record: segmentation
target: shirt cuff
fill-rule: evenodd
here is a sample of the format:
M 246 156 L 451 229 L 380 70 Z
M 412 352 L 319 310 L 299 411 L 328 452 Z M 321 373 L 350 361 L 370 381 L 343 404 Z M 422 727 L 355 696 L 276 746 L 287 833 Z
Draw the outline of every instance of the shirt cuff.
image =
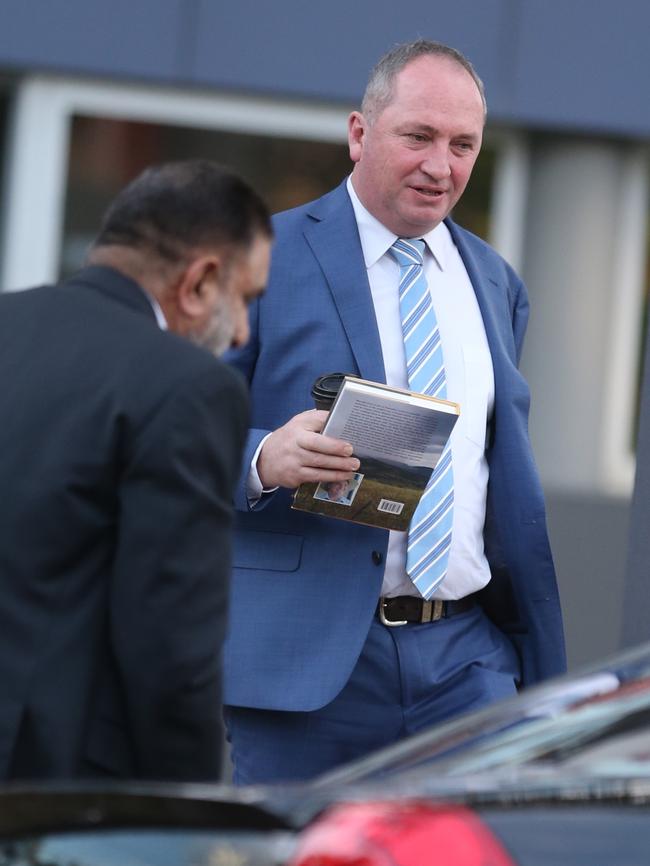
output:
M 257 470 L 257 462 L 264 444 L 271 434 L 269 433 L 262 439 L 253 455 L 246 483 L 246 493 L 249 507 L 254 507 L 260 500 L 264 494 L 275 492 L 279 487 L 269 488 L 264 488 Z

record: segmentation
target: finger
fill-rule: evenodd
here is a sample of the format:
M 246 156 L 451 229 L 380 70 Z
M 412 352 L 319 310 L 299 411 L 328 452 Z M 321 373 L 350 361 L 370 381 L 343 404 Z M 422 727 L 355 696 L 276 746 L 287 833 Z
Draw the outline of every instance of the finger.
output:
M 301 467 L 300 476 L 300 483 L 307 482 L 315 482 L 326 483 L 332 481 L 347 481 L 354 478 L 354 471 L 349 472 L 345 472 L 320 468 Z
M 304 468 L 320 470 L 328 470 L 346 473 L 352 473 L 357 471 L 360 465 L 360 461 L 354 457 L 345 458 L 326 454 L 320 452 L 306 451 L 302 450 L 299 456 L 300 465 Z
M 353 452 L 353 446 L 349 443 L 340 439 L 319 434 L 304 431 L 297 438 L 297 444 L 306 451 L 312 451 L 316 453 L 327 454 L 342 457 L 350 457 Z

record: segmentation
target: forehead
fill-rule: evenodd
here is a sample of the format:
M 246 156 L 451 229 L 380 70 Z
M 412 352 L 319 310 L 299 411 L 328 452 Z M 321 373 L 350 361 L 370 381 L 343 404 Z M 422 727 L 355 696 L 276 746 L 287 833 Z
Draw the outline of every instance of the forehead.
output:
M 454 59 L 444 56 L 429 55 L 415 58 L 395 76 L 392 99 L 385 110 L 402 111 L 422 109 L 438 109 L 450 112 L 478 114 L 483 119 L 483 101 L 477 84 L 469 72 Z

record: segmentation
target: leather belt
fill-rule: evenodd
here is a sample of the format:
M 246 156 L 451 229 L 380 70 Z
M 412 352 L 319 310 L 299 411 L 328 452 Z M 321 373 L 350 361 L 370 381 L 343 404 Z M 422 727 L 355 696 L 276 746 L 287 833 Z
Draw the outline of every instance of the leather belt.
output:
M 470 610 L 476 603 L 472 595 L 459 600 L 441 600 L 437 599 L 427 600 L 409 596 L 397 596 L 395 597 L 381 597 L 378 604 L 377 615 L 383 624 L 389 626 L 398 626 L 410 623 L 429 623 L 438 621 Z

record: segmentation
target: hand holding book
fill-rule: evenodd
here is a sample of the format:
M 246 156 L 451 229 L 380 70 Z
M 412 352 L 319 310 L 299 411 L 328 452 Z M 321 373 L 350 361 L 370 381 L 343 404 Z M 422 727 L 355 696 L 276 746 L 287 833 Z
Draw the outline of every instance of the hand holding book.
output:
M 458 404 L 432 397 L 349 376 L 345 376 L 322 433 L 350 442 L 361 465 L 344 490 L 327 484 L 308 483 L 300 485 L 294 496 L 293 508 L 389 529 L 405 531 L 432 472 L 446 444 L 460 411 Z

